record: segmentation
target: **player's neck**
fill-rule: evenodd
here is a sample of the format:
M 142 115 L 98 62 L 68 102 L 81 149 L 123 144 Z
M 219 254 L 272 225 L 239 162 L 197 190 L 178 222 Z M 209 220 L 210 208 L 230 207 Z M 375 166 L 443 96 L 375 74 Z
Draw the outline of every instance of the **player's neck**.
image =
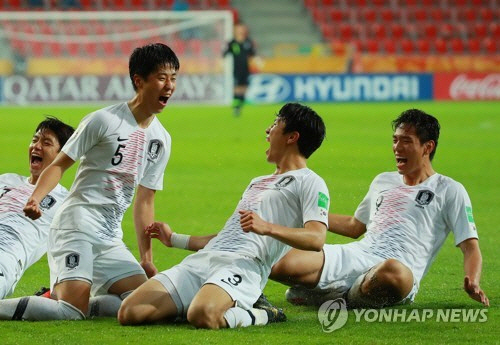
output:
M 128 106 L 137 123 L 139 127 L 143 128 L 143 129 L 148 127 L 153 120 L 156 114 L 152 114 L 146 113 L 141 109 L 140 103 L 137 102 L 135 97 L 134 99 L 129 102 L 128 101 Z
M 417 185 L 422 183 L 430 177 L 435 174 L 435 172 L 432 167 L 433 166 L 431 166 L 424 169 L 420 170 L 417 172 L 403 175 L 403 180 L 406 185 L 413 186 Z
M 302 156 L 299 156 L 295 155 L 290 157 L 285 157 L 276 164 L 276 169 L 274 173 L 276 175 L 283 174 L 290 171 L 302 169 L 307 167 L 307 163 L 306 159 Z

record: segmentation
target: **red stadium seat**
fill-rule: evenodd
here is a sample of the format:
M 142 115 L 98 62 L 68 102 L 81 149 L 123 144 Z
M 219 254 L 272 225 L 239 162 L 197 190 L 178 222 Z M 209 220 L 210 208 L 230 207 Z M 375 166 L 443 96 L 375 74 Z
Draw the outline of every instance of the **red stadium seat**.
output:
M 422 8 L 415 8 L 411 13 L 411 18 L 416 21 L 425 21 L 428 19 L 427 14 L 428 16 L 427 10 Z
M 341 24 L 339 28 L 339 33 L 340 39 L 344 41 L 348 41 L 352 39 L 355 35 L 354 28 L 349 24 Z
M 83 43 L 83 48 L 86 55 L 90 57 L 94 57 L 98 55 L 98 48 L 97 43 L 93 42 Z
M 346 20 L 346 14 L 343 10 L 335 8 L 334 8 L 329 11 L 329 17 L 331 21 L 335 22 L 339 22 L 344 21 L 345 18 Z M 324 10 L 323 11 L 324 13 Z
M 383 21 L 390 22 L 391 22 L 397 19 L 399 16 L 395 11 L 390 8 L 384 8 L 381 12 L 380 14 Z
M 486 24 L 482 23 L 475 23 L 472 29 L 468 31 L 472 34 L 473 33 L 475 37 L 478 37 L 482 38 L 487 36 L 488 30 Z
M 489 27 L 489 31 L 493 38 L 496 39 L 500 39 L 500 24 L 495 22 L 491 23 L 490 23 Z
M 57 57 L 61 55 L 62 53 L 62 44 L 58 42 L 52 42 L 48 44 L 48 47 L 50 56 L 54 56 Z
M 364 49 L 362 49 L 366 52 L 374 54 L 379 52 L 379 45 L 378 43 L 379 41 L 375 39 L 368 39 L 364 41 Z
M 416 47 L 419 53 L 424 54 L 428 54 L 430 51 L 430 44 L 428 40 L 426 39 L 420 39 L 416 41 Z
M 455 38 L 450 41 L 450 43 L 451 49 L 453 53 L 460 54 L 462 54 L 464 51 L 464 43 L 462 39 L 458 38 Z
M 433 23 L 428 23 L 426 24 L 425 24 L 423 29 L 424 31 L 425 37 L 431 39 L 435 38 L 437 35 L 437 28 L 435 24 Z
M 409 39 L 402 39 L 400 42 L 402 52 L 406 54 L 412 54 L 414 51 L 414 45 L 413 40 Z
M 361 18 L 365 21 L 368 22 L 372 22 L 376 21 L 377 17 L 377 13 L 374 9 L 370 8 L 365 8 L 362 12 Z
M 486 52 L 494 54 L 498 52 L 498 45 L 495 39 L 489 38 L 490 37 L 483 39 L 483 46 Z
M 77 56 L 81 53 L 79 52 L 80 48 L 80 44 L 75 42 L 67 42 L 64 47 L 65 47 L 65 49 L 66 55 L 73 56 Z
M 488 7 L 482 7 L 479 11 L 479 13 L 481 20 L 488 22 L 490 22 L 494 20 L 494 14 L 492 9 Z
M 335 4 L 335 0 L 321 0 L 322 7 L 323 6 L 334 6 Z
M 396 45 L 394 40 L 390 39 L 387 39 L 382 42 L 382 45 L 385 52 L 389 54 L 393 54 L 396 53 Z
M 464 21 L 474 22 L 476 19 L 476 9 L 470 8 L 466 8 L 460 11 L 459 12 L 459 19 L 463 20 Z
M 434 46 L 436 53 L 438 53 L 443 54 L 448 52 L 447 45 L 445 40 L 441 38 L 437 38 L 434 42 Z
M 467 48 L 470 53 L 478 54 L 481 50 L 481 45 L 479 40 L 474 38 L 473 39 L 469 39 L 467 42 Z
M 437 22 L 440 22 L 449 20 L 451 16 L 450 9 L 446 8 L 439 7 L 435 7 L 430 11 L 430 15 L 433 20 Z
M 394 39 L 399 39 L 402 37 L 403 37 L 405 31 L 403 25 L 402 25 L 398 23 L 393 23 L 390 28 L 391 34 Z
M 367 28 L 368 30 L 369 35 L 375 37 L 380 40 L 385 39 L 386 37 L 386 26 L 382 24 L 376 23 L 374 23 Z

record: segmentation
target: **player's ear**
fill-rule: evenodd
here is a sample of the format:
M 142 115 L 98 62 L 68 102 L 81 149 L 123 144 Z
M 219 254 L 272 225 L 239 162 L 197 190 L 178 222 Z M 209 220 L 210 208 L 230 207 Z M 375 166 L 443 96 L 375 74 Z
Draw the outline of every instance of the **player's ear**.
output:
M 133 79 L 134 84 L 137 90 L 138 89 L 142 86 L 143 79 L 138 75 L 138 74 L 134 74 Z
M 291 143 L 297 142 L 300 136 L 299 132 L 295 131 L 294 131 L 287 134 L 288 136 L 287 143 L 289 144 L 293 144 Z
M 432 140 L 430 140 L 425 143 L 424 144 L 424 154 L 426 155 L 430 155 L 433 151 L 435 147 L 435 142 Z

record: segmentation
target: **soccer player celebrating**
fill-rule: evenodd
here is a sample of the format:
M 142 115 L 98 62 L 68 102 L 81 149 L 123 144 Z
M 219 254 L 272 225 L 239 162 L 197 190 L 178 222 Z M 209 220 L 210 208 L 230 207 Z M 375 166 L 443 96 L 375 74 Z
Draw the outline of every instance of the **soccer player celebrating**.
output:
M 455 244 L 463 251 L 465 276 L 463 283 L 464 290 L 473 299 L 488 307 L 488 298 L 480 287 L 482 260 L 470 199 L 464 187 L 453 179 L 435 172 L 431 163 L 437 148 L 440 126 L 436 118 L 419 110 L 413 109 L 403 112 L 393 123 L 393 150 L 396 162 L 397 172 L 386 172 L 379 175 L 372 182 L 368 192 L 353 216 L 329 214 L 329 231 L 354 238 L 366 234 L 361 240 L 347 244 L 325 245 L 322 252 L 314 253 L 293 250 L 273 268 L 273 278 L 289 284 L 298 284 L 287 291 L 286 297 L 291 303 L 319 305 L 328 300 L 343 297 L 349 307 L 383 307 L 413 301 L 422 279 L 427 272 L 450 231 L 454 234 Z
M 269 148 L 266 152 L 268 162 L 276 164 L 276 171 L 270 175 L 254 178 L 244 192 L 235 210 L 217 236 L 211 239 L 203 249 L 187 257 L 179 264 L 157 275 L 141 286 L 124 300 L 118 314 L 119 323 L 126 325 L 149 323 L 185 315 L 189 323 L 196 327 L 212 329 L 265 324 L 285 320 L 283 312 L 277 308 L 257 309 L 253 307 L 266 283 L 272 266 L 293 247 L 306 251 L 320 251 L 323 246 L 326 234 L 329 199 L 328 190 L 323 180 L 306 166 L 307 159 L 322 143 L 325 133 L 324 121 L 311 109 L 300 104 L 290 103 L 281 108 L 274 123 L 266 131 Z M 159 234 L 167 225 L 163 223 L 153 223 L 146 232 Z
M 69 192 L 58 183 L 40 203 L 43 213 L 42 217 L 38 220 L 34 221 L 24 215 L 23 208 L 34 189 L 40 175 L 54 159 L 69 138 L 73 133 L 74 129 L 70 126 L 53 117 L 48 117 L 37 126 L 28 150 L 29 158 L 30 176 L 26 177 L 13 173 L 0 174 L 0 257 L 0 300 L 12 294 L 19 280 L 27 269 L 41 258 L 46 252 L 49 227 L 56 211 Z
M 54 217 L 49 233 L 48 256 L 51 275 L 52 300 L 35 296 L 0 301 L 0 318 L 21 320 L 84 319 L 88 308 L 90 295 L 112 294 L 123 297 L 130 291 L 136 288 L 157 272 L 152 259 L 151 240 L 144 233 L 144 228 L 154 220 L 154 191 L 162 189 L 164 171 L 170 154 L 171 138 L 155 115 L 162 111 L 175 90 L 179 62 L 175 54 L 168 46 L 159 43 L 136 48 L 129 59 L 129 73 L 136 94 L 130 101 L 110 106 L 96 111 L 86 116 L 53 162 L 41 175 L 24 209 L 26 215 L 33 219 L 40 218 L 43 209 L 40 201 L 53 189 L 64 173 L 76 160 L 81 159 L 75 180 L 68 196 Z M 121 224 L 124 213 L 131 203 L 137 186 L 134 208 L 134 217 L 141 260 L 140 265 L 123 243 Z

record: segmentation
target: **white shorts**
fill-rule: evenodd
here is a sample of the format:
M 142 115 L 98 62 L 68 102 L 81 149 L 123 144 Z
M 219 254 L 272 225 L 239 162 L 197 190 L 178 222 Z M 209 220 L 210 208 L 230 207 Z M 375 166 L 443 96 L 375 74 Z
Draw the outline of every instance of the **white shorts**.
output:
M 366 275 L 372 268 L 385 260 L 385 259 L 378 256 L 372 255 L 360 250 L 356 242 L 345 244 L 325 245 L 323 249 L 325 260 L 320 280 L 315 290 L 334 290 L 340 294 L 342 294 L 349 290 L 358 277 Z M 401 301 L 397 304 L 403 304 L 412 302 L 418 290 L 418 284 L 414 278 L 413 287 L 409 294 Z
M 25 250 L 20 240 L 13 234 L 8 231 L 0 230 L 0 242 L 2 246 L 0 249 L 0 300 L 13 293 L 16 285 L 26 269 L 24 266 Z
M 98 241 L 93 237 L 86 233 L 71 229 L 57 230 L 51 229 L 49 233 L 48 252 L 48 258 L 50 270 L 50 282 L 52 291 L 56 284 L 66 280 L 78 280 L 85 281 L 91 284 L 91 296 L 106 294 L 111 286 L 116 282 L 124 278 L 135 275 L 145 275 L 145 272 L 135 258 L 122 241 L 118 242 L 102 242 Z
M 267 277 L 263 276 L 261 266 L 251 258 L 232 253 L 216 251 L 200 251 L 187 257 L 179 264 L 152 277 L 163 284 L 177 306 L 178 315 L 185 316 L 192 300 L 204 284 L 214 284 L 226 291 L 239 307 L 247 310 L 251 308 L 262 292 L 262 285 L 267 281 Z

